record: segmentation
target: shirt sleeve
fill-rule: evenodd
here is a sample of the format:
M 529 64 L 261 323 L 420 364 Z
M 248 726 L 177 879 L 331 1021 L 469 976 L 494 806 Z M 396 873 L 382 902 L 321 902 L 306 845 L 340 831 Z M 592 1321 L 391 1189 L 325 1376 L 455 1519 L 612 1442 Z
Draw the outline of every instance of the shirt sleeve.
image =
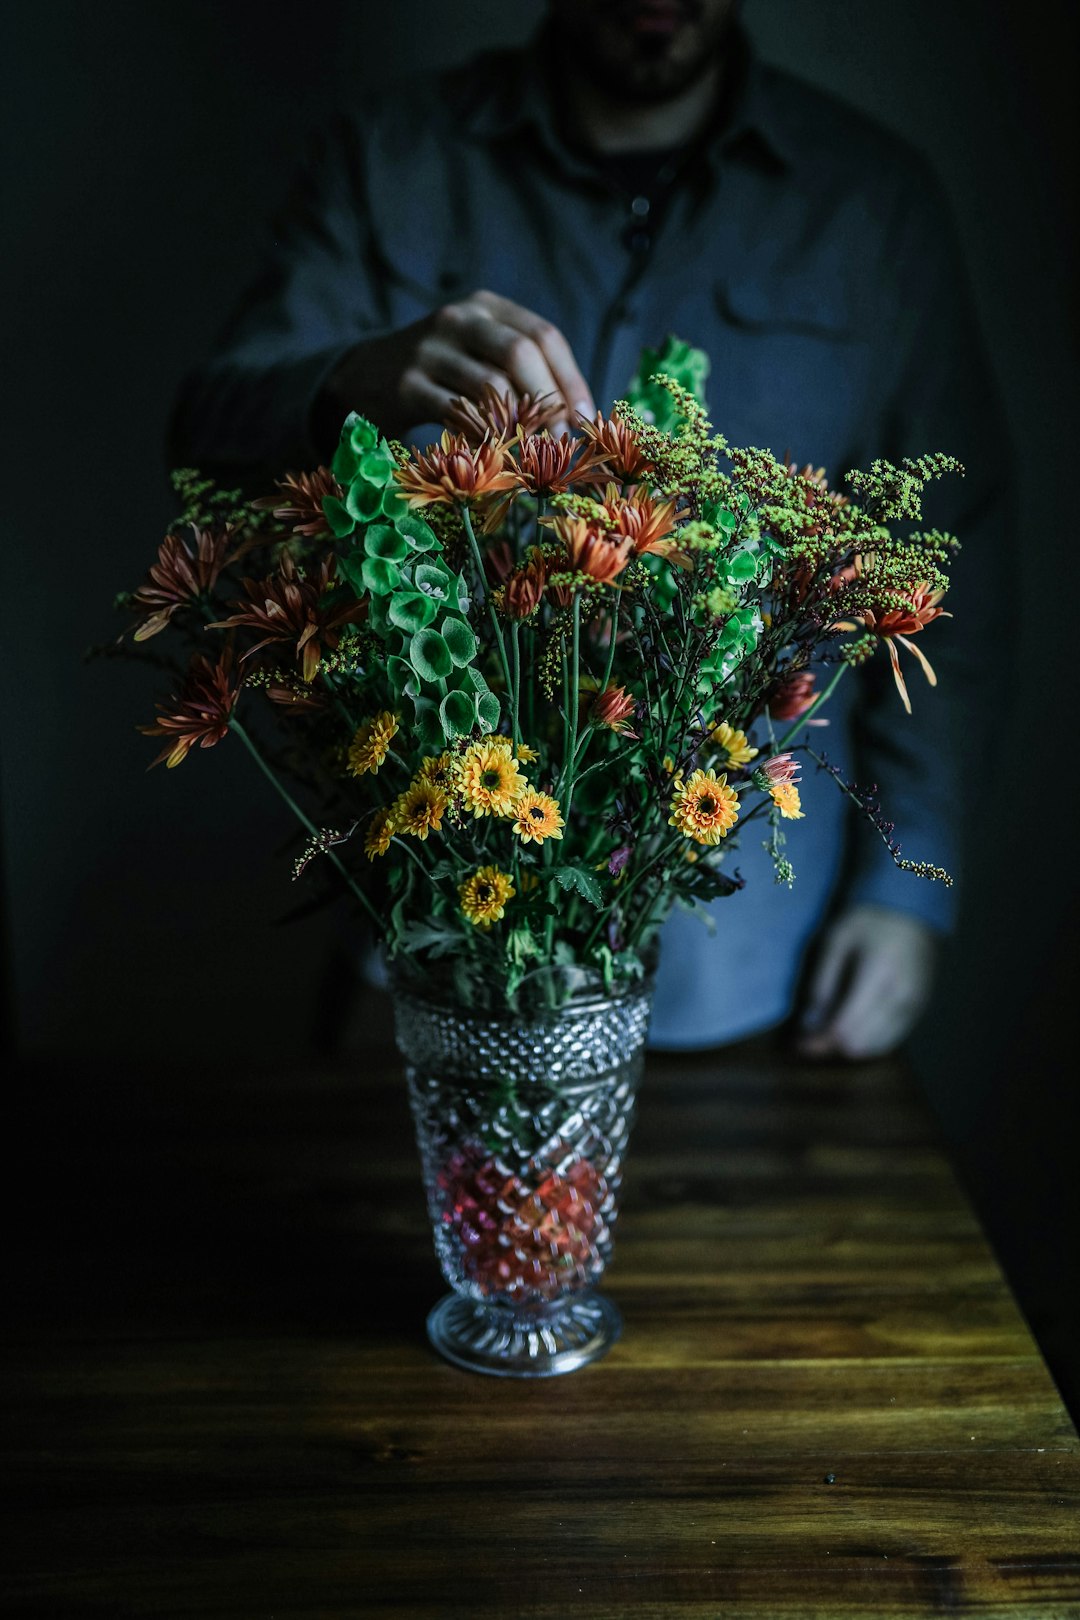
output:
M 933 690 L 906 648 L 897 647 L 914 712 L 904 712 L 883 647 L 863 669 L 854 722 L 854 765 L 860 786 L 874 787 L 905 857 L 946 868 L 957 882 L 953 888 L 900 869 L 891 860 L 876 830 L 860 817 L 854 827 L 846 902 L 882 905 L 915 914 L 942 933 L 952 928 L 960 889 L 965 826 L 986 776 L 988 746 L 1005 687 L 1007 549 L 1013 524 L 1005 431 L 949 212 L 935 184 L 928 178 L 918 189 L 898 242 L 892 271 L 899 289 L 898 327 L 884 336 L 896 359 L 886 408 L 884 453 L 892 460 L 940 450 L 955 456 L 966 466 L 963 479 L 951 475 L 926 487 L 921 527 L 950 531 L 962 542 L 943 606 L 954 616 L 937 620 L 918 634 L 918 644 L 938 676 Z
M 324 382 L 354 343 L 383 329 L 377 266 L 363 180 L 362 146 L 358 129 L 342 118 L 316 140 L 284 209 L 272 225 L 260 273 L 242 297 L 221 335 L 212 358 L 185 377 L 173 415 L 169 447 L 170 462 L 244 480 L 314 465 L 327 453 L 312 414 Z

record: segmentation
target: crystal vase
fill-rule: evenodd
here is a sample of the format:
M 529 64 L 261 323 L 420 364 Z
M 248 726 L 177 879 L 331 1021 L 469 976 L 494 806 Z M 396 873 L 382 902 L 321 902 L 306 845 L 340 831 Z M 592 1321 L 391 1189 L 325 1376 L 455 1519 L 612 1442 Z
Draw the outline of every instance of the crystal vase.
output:
M 652 987 L 646 982 L 612 995 L 579 995 L 559 1007 L 520 1015 L 475 1012 L 398 987 L 394 995 L 397 1043 L 404 1062 L 438 1260 L 452 1291 L 428 1316 L 428 1337 L 442 1356 L 469 1370 L 510 1377 L 543 1377 L 570 1372 L 602 1356 L 622 1331 L 619 1311 L 596 1288 L 610 1257 L 623 1167 L 643 1061 Z

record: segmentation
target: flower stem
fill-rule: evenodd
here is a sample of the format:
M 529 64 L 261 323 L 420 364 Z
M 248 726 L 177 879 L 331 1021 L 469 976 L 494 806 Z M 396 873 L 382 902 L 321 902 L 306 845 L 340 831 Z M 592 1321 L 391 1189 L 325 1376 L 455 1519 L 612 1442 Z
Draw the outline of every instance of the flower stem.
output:
M 319 830 L 288 792 L 284 785 L 264 758 L 245 728 L 233 717 L 229 722 L 230 729 L 239 737 L 263 773 L 295 816 L 314 838 L 319 836 Z M 334 851 L 328 848 L 324 853 L 353 894 L 361 903 L 377 930 L 381 930 L 380 919 L 367 897 Z
M 462 504 L 461 511 L 465 531 L 471 547 L 478 575 L 479 585 L 485 599 L 494 634 L 495 641 L 504 679 L 508 701 L 513 702 L 513 687 L 504 638 L 495 607 L 487 588 L 482 556 L 472 525 L 467 504 Z

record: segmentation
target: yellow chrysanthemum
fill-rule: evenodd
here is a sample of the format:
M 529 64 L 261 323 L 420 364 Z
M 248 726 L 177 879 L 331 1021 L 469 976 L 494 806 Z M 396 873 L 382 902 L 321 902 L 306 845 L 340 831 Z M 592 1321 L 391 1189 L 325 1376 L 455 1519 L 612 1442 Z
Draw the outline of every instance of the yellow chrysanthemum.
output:
M 448 797 L 442 789 L 430 782 L 415 779 L 394 803 L 390 812 L 394 825 L 394 832 L 415 836 L 422 841 L 426 840 L 430 831 L 440 831 L 442 818 L 448 807 Z
M 364 851 L 369 861 L 385 854 L 389 847 L 394 833 L 394 823 L 392 813 L 388 808 L 376 812 L 369 824 L 364 843 Z
M 501 738 L 491 742 L 485 739 L 467 748 L 460 761 L 460 786 L 466 808 L 476 817 L 490 815 L 506 817 L 513 814 L 516 799 L 527 789 L 528 783 L 521 773 L 508 745 Z
M 564 823 L 558 802 L 550 796 L 531 788 L 519 796 L 514 805 L 514 830 L 524 843 L 534 842 L 541 845 L 547 838 L 562 839 Z
M 469 921 L 475 926 L 486 930 L 503 917 L 506 903 L 515 896 L 516 892 L 509 876 L 493 865 L 480 868 L 458 887 L 461 910 Z
M 785 819 L 803 819 L 799 789 L 794 783 L 781 781 L 772 785 L 770 791 L 773 802 Z
M 389 750 L 390 742 L 399 729 L 399 721 L 391 711 L 382 711 L 373 717 L 361 723 L 354 735 L 348 749 L 348 767 L 351 774 L 358 777 L 369 772 L 377 773 Z
M 732 727 L 727 722 L 722 722 L 714 728 L 710 734 L 711 741 L 724 752 L 724 763 L 731 767 L 740 767 L 746 765 L 757 756 L 760 750 L 749 745 L 745 733 Z
M 738 799 L 736 793 L 727 785 L 726 776 L 696 769 L 687 781 L 678 784 L 672 799 L 669 824 L 676 827 L 686 836 L 701 844 L 715 845 L 725 836 L 738 818 Z
M 439 788 L 449 796 L 454 792 L 459 763 L 456 757 L 448 750 L 437 755 L 425 757 L 413 780 L 417 782 L 424 782 Z
M 535 763 L 539 757 L 538 752 L 528 744 L 520 743 L 517 748 L 516 752 L 516 756 L 519 761 L 526 764 Z
M 514 753 L 512 738 L 501 734 L 487 734 L 472 746 L 483 748 L 499 748 L 509 755 Z

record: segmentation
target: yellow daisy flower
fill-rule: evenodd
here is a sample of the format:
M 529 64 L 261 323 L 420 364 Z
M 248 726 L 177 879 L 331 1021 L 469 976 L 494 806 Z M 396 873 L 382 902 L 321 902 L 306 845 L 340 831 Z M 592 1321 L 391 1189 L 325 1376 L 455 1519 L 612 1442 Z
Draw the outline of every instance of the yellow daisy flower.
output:
M 803 819 L 799 789 L 794 783 L 781 781 L 772 785 L 770 791 L 773 802 L 779 810 L 782 817 L 786 819 Z
M 390 846 L 394 831 L 394 823 L 392 813 L 388 808 L 377 811 L 369 824 L 364 843 L 364 851 L 369 861 L 385 854 Z
M 449 796 L 454 791 L 458 772 L 458 760 L 451 752 L 445 751 L 437 755 L 425 757 L 413 780 L 430 784 L 439 788 Z
M 460 785 L 465 807 L 476 817 L 488 815 L 509 816 L 514 813 L 515 801 L 529 787 L 512 756 L 510 745 L 504 746 L 504 738 L 493 742 L 484 739 L 469 747 L 460 759 Z
M 520 762 L 528 764 L 535 763 L 539 757 L 538 752 L 528 744 L 520 743 L 517 748 L 516 753 L 516 757 Z
M 701 844 L 715 845 L 725 836 L 738 818 L 738 797 L 727 784 L 726 776 L 698 769 L 685 782 L 678 785 L 671 801 L 669 824 L 676 827 L 686 836 Z
M 726 766 L 739 767 L 747 764 L 757 756 L 760 750 L 749 745 L 745 733 L 724 722 L 716 726 L 710 733 L 710 740 L 724 751 Z
M 548 838 L 562 839 L 564 823 L 558 802 L 547 794 L 529 788 L 517 798 L 514 807 L 514 830 L 524 843 L 535 842 L 540 845 Z
M 390 812 L 396 832 L 415 836 L 422 841 L 426 840 L 430 831 L 440 831 L 442 818 L 448 807 L 448 797 L 442 789 L 430 782 L 415 779 L 394 803 Z
M 458 887 L 461 910 L 469 921 L 475 926 L 486 930 L 503 917 L 506 903 L 515 896 L 516 892 L 509 876 L 493 865 L 480 868 Z
M 361 723 L 354 735 L 348 749 L 348 767 L 351 774 L 358 777 L 369 772 L 377 773 L 389 750 L 390 742 L 399 729 L 399 723 L 396 715 L 389 711 L 382 711 L 373 717 Z

